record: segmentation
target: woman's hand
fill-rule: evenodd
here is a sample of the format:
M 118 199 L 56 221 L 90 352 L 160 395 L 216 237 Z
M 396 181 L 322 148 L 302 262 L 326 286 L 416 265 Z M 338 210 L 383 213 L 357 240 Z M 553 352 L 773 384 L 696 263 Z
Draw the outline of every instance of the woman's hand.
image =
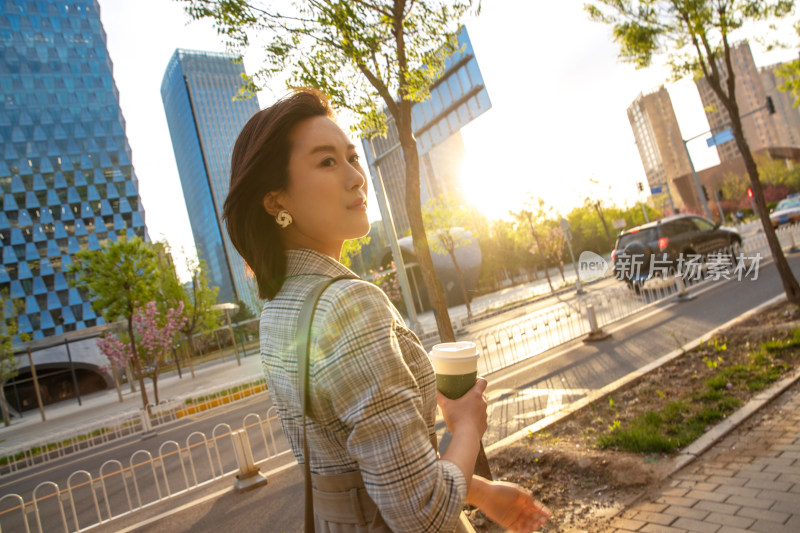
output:
M 487 382 L 483 377 L 478 377 L 474 386 L 458 399 L 449 399 L 437 390 L 437 401 L 448 429 L 454 436 L 458 432 L 465 431 L 476 434 L 478 441 L 488 428 L 487 409 L 487 404 L 484 392 L 487 386 Z
M 507 529 L 516 533 L 527 533 L 537 530 L 551 517 L 551 513 L 547 507 L 535 500 L 529 491 L 515 484 L 501 481 L 488 481 L 474 476 L 473 483 L 477 482 L 481 487 L 470 495 L 478 496 L 473 498 L 468 497 L 468 501 L 479 508 L 488 518 Z

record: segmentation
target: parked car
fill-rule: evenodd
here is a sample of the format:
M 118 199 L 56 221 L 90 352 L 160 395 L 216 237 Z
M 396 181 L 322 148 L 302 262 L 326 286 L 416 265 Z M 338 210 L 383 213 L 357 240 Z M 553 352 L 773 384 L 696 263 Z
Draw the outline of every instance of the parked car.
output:
M 725 228 L 703 217 L 695 215 L 675 215 L 624 231 L 618 236 L 612 258 L 615 274 L 618 279 L 626 281 L 629 285 L 640 284 L 654 276 L 666 277 L 680 271 L 683 275 L 687 275 L 687 266 L 690 262 L 701 263 L 713 252 L 725 252 L 736 258 L 741 252 L 742 238 L 738 232 L 732 229 Z
M 776 228 L 783 224 L 792 224 L 800 221 L 800 193 L 794 193 L 781 200 L 771 212 L 770 219 L 773 227 Z

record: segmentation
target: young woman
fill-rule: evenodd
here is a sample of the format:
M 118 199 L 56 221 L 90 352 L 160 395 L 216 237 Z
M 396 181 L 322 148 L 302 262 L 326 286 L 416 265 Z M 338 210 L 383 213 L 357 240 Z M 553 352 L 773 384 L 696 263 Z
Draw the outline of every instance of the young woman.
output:
M 366 208 L 367 181 L 353 144 L 335 121 L 326 96 L 314 90 L 299 90 L 254 115 L 243 128 L 233 150 L 230 191 L 223 210 L 231 240 L 254 273 L 261 297 L 266 300 L 261 317 L 261 355 L 269 389 L 284 431 L 299 463 L 310 460 L 317 531 L 453 532 L 472 529 L 461 512 L 465 502 L 481 508 L 491 519 L 514 531 L 527 532 L 540 528 L 550 513 L 525 490 L 513 484 L 488 481 L 472 474 L 481 438 L 487 426 L 485 380 L 480 377 L 467 395 L 451 401 L 435 390 L 435 376 L 424 348 L 380 289 L 359 279 L 338 280 L 322 294 L 314 317 L 310 358 L 310 402 L 306 421 L 309 458 L 303 457 L 302 412 L 295 342 L 299 312 L 312 287 L 322 279 L 354 274 L 339 262 L 343 241 L 364 236 L 370 229 Z M 453 437 L 445 453 L 438 457 L 434 427 L 437 401 Z

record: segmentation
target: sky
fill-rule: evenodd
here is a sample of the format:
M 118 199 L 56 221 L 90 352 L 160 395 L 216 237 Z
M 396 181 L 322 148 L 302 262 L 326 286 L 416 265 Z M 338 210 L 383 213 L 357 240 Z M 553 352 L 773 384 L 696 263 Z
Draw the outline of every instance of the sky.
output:
M 484 1 L 481 14 L 465 21 L 493 108 L 462 129 L 466 153 L 460 181 L 467 200 L 480 208 L 490 218 L 506 217 L 530 195 L 540 196 L 563 215 L 590 195 L 622 205 L 638 202 L 637 182 L 647 182 L 625 111 L 638 95 L 665 84 L 670 94 L 684 139 L 709 130 L 697 91 L 691 80 L 669 83 L 669 71 L 657 60 L 651 68 L 640 70 L 621 62 L 608 26 L 589 21 L 579 0 L 552 2 L 524 0 Z M 176 48 L 225 51 L 223 43 L 209 23 L 190 21 L 179 2 L 172 0 L 100 0 L 101 13 L 127 133 L 151 239 L 169 241 L 181 276 L 185 276 L 184 256 L 194 257 L 194 245 L 160 94 L 161 81 L 168 62 Z M 797 58 L 797 48 L 767 52 L 750 40 L 756 67 Z M 698 171 L 718 163 L 715 150 L 707 148 L 702 137 L 689 143 L 690 154 Z M 262 108 L 285 92 L 282 86 L 270 87 L 258 96 Z M 257 52 L 245 54 L 244 63 L 247 72 L 256 71 Z M 784 39 L 796 45 L 798 40 L 786 23 L 780 30 Z M 374 197 L 368 202 L 371 221 L 381 218 Z M 740 37 L 765 34 L 763 28 L 750 29 Z

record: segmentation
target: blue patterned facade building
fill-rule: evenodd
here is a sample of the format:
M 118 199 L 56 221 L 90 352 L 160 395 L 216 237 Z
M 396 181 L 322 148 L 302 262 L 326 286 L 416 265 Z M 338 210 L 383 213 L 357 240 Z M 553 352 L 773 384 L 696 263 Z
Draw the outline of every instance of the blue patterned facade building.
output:
M 245 264 L 229 240 L 222 218 L 222 208 L 229 189 L 231 155 L 234 142 L 244 124 L 259 108 L 255 98 L 235 99 L 243 81 L 244 67 L 234 56 L 222 53 L 177 49 L 169 62 L 162 81 L 161 93 L 187 209 L 199 258 L 207 263 L 210 284 L 219 288 L 218 302 L 232 302 L 238 299 L 255 311 L 260 308 L 250 275 L 246 272 Z
M 19 331 L 30 334 L 33 340 L 104 324 L 102 318 L 94 312 L 83 290 L 69 287 L 66 272 L 78 250 L 99 250 L 106 242 L 135 237 L 147 239 L 144 215 L 116 88 L 97 0 L 6 0 L 0 4 L 0 87 L 2 91 L 0 106 L 0 288 L 24 304 L 18 316 Z

